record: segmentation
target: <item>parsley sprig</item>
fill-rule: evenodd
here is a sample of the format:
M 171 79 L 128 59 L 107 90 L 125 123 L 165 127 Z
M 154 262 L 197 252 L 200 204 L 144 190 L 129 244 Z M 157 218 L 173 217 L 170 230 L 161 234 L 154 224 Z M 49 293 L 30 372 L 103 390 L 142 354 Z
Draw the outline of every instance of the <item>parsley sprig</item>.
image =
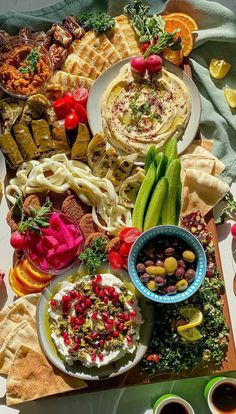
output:
M 23 208 L 23 204 L 21 198 L 19 197 L 16 201 L 14 206 L 13 209 L 13 217 L 19 216 L 20 220 L 20 221 L 18 225 L 18 229 L 19 233 L 24 233 L 27 229 L 31 231 L 38 232 L 40 232 L 41 228 L 45 228 L 49 227 L 49 219 L 47 215 L 52 209 L 52 203 L 49 198 L 46 198 L 44 205 L 37 210 L 33 209 L 35 208 L 30 207 L 31 215 L 29 218 L 25 219 L 25 216 Z
M 80 25 L 84 27 L 85 30 L 94 30 L 94 31 L 99 33 L 103 33 L 113 28 L 115 24 L 115 22 L 114 18 L 107 14 L 103 12 L 99 12 L 94 14 L 91 12 L 81 12 L 80 14 L 76 16 L 76 19 Z
M 171 33 L 165 32 L 165 22 L 160 15 L 155 14 L 151 16 L 148 15 L 148 13 L 150 6 L 146 5 L 140 0 L 134 0 L 133 4 L 129 4 L 124 7 L 124 11 L 126 15 L 130 18 L 132 24 L 139 37 L 139 42 L 147 42 L 147 41 L 151 43 L 149 47 L 146 51 L 144 55 L 145 58 L 151 54 L 158 54 L 164 49 L 168 47 L 173 50 L 178 50 L 182 48 L 181 39 L 179 36 L 176 40 L 175 37 L 178 32 L 178 28 Z
M 224 200 L 226 203 L 225 207 L 223 208 L 219 218 L 214 222 L 217 224 L 223 224 L 225 219 L 229 216 L 231 218 L 233 214 L 235 219 L 236 211 L 236 201 L 235 201 L 231 192 L 229 192 L 225 195 Z
M 105 250 L 105 247 L 107 243 L 107 239 L 106 238 L 101 236 L 94 239 L 90 246 L 85 249 L 84 252 L 81 253 L 79 257 L 82 262 L 86 265 L 87 265 L 88 269 L 90 275 L 95 275 L 97 270 L 102 264 L 103 263 L 107 261 L 107 254 Z
M 33 48 L 26 58 L 26 62 L 27 66 L 22 66 L 17 70 L 23 74 L 30 73 L 34 73 L 37 68 L 37 65 L 40 59 L 41 55 L 39 51 L 35 48 Z

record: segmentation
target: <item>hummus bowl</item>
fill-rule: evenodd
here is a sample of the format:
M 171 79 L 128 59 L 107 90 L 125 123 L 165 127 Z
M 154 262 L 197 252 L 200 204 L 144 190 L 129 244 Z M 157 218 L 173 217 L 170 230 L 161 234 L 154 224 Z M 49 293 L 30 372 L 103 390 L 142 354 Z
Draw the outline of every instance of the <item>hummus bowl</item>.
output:
M 66 344 L 74 335 L 70 336 L 71 330 L 71 326 L 64 331 L 69 332 L 69 338 L 65 336 L 65 332 L 61 335 L 58 327 L 61 321 L 64 323 L 61 318 L 61 310 L 55 307 L 55 303 L 59 304 L 62 295 L 68 295 L 73 287 L 84 286 L 84 282 L 88 282 L 89 278 L 85 266 L 76 267 L 71 271 L 54 279 L 47 287 L 42 294 L 37 309 L 37 326 L 40 344 L 45 354 L 54 365 L 67 374 L 85 380 L 95 380 L 109 378 L 119 375 L 127 371 L 138 363 L 144 355 L 148 347 L 151 336 L 153 325 L 153 309 L 151 304 L 136 291 L 130 282 L 127 272 L 123 271 L 116 271 L 110 269 L 109 265 L 103 265 L 99 270 L 98 274 L 102 276 L 103 280 L 101 282 L 119 289 L 123 289 L 132 295 L 127 299 L 132 302 L 132 306 L 127 308 L 131 316 L 133 310 L 133 319 L 134 323 L 131 328 L 135 328 L 131 342 L 129 344 L 130 337 L 126 335 L 122 336 L 121 329 L 119 337 L 110 338 L 105 345 L 100 348 L 100 341 L 95 349 L 99 357 L 93 359 L 94 355 L 82 351 L 84 345 L 79 346 L 75 343 L 69 345 L 74 345 L 67 347 Z M 82 328 L 89 328 L 95 335 L 95 330 L 100 329 L 100 325 L 110 321 L 110 319 L 103 321 L 99 316 L 107 313 L 99 310 L 98 315 L 93 311 L 89 309 L 85 314 L 85 322 Z M 120 338 L 123 342 L 120 347 L 107 351 L 110 343 L 117 342 Z M 75 348 L 78 353 L 69 353 L 68 348 Z M 88 334 L 86 330 L 86 337 L 81 339 L 87 341 Z M 89 293 L 89 298 L 93 299 L 93 295 Z M 112 303 L 107 311 L 109 314 Z M 113 316 L 115 326 L 115 316 Z M 73 308 L 73 302 L 71 308 Z
M 143 78 L 131 72 L 128 58 L 112 66 L 97 79 L 90 91 L 87 108 L 89 124 L 93 135 L 103 130 L 109 143 L 117 149 L 122 155 L 136 153 L 138 154 L 138 161 L 143 161 L 150 145 L 154 143 L 158 148 L 162 148 L 171 137 L 176 137 L 178 141 L 178 153 L 183 152 L 190 144 L 196 135 L 199 124 L 201 112 L 201 103 L 198 89 L 190 77 L 178 67 L 164 60 L 162 71 L 150 77 L 146 74 Z

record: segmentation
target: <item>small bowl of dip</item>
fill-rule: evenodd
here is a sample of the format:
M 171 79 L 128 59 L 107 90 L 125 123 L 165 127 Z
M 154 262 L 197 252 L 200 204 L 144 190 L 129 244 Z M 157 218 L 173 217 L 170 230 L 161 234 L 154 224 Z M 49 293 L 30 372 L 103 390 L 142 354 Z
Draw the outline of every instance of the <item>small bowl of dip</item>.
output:
M 43 91 L 52 75 L 52 63 L 49 55 L 46 49 L 38 43 L 30 40 L 19 39 L 19 40 L 4 45 L 0 50 L 0 85 L 4 92 L 16 98 L 26 98 L 31 95 Z

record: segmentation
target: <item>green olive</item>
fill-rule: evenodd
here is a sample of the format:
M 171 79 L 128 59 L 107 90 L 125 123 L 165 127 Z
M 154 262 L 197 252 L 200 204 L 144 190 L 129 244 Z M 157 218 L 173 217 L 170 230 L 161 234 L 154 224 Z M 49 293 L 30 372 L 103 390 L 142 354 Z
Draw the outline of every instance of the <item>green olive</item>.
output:
M 188 282 L 184 279 L 180 280 L 176 283 L 176 285 L 177 291 L 181 291 L 179 292 L 186 290 L 188 286 Z
M 195 254 L 191 251 L 189 250 L 185 250 L 182 255 L 184 260 L 189 263 L 193 263 L 194 262 L 196 258 Z
M 159 266 L 149 266 L 147 267 L 146 268 L 146 272 L 150 274 L 150 275 L 154 275 L 161 276 L 165 274 L 165 269 L 163 267 Z
M 176 270 L 178 265 L 177 260 L 173 257 L 169 257 L 165 259 L 164 264 L 164 268 L 167 274 L 171 274 L 175 273 Z
M 146 286 L 149 290 L 154 291 L 158 290 L 158 287 L 154 280 L 149 280 L 146 284 Z

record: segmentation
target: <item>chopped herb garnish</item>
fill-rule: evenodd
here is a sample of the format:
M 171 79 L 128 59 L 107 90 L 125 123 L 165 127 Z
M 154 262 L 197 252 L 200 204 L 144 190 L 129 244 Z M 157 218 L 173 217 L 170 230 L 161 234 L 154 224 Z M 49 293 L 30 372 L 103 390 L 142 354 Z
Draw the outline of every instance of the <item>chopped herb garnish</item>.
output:
M 37 65 L 40 59 L 41 54 L 40 53 L 37 49 L 33 48 L 26 58 L 26 62 L 27 66 L 22 66 L 18 69 L 22 74 L 29 73 L 34 73 L 37 68 Z
M 40 232 L 41 228 L 45 228 L 49 227 L 49 217 L 45 217 L 47 216 L 45 215 L 52 211 L 52 203 L 49 198 L 46 198 L 44 205 L 37 210 L 31 207 L 30 208 L 32 216 L 25 220 L 23 219 L 25 218 L 23 212 L 21 221 L 18 225 L 18 229 L 19 233 L 23 233 L 26 229 L 36 232 Z M 23 205 L 22 208 L 23 210 Z
M 131 110 L 131 119 L 137 123 L 140 119 L 142 115 L 150 115 L 151 113 L 151 106 L 149 103 L 145 103 L 138 106 L 136 100 L 135 102 L 135 99 L 130 102 L 129 107 Z
M 235 220 L 236 210 L 236 201 L 235 201 L 231 192 L 229 192 L 225 195 L 224 200 L 226 203 L 225 207 L 223 208 L 219 218 L 214 222 L 217 224 L 222 224 L 227 217 L 232 218 L 232 215 Z
M 103 263 L 107 261 L 107 254 L 105 250 L 105 247 L 107 243 L 107 239 L 106 238 L 101 236 L 94 239 L 89 247 L 88 247 L 81 253 L 79 257 L 82 262 L 86 265 L 87 265 L 88 269 L 90 275 L 95 275 L 96 273 L 97 268 Z
M 83 26 L 85 30 L 94 30 L 94 31 L 99 33 L 103 33 L 113 28 L 115 24 L 115 19 L 109 15 L 103 12 L 99 12 L 95 14 L 91 12 L 83 12 L 76 16 L 76 19 L 81 26 Z

